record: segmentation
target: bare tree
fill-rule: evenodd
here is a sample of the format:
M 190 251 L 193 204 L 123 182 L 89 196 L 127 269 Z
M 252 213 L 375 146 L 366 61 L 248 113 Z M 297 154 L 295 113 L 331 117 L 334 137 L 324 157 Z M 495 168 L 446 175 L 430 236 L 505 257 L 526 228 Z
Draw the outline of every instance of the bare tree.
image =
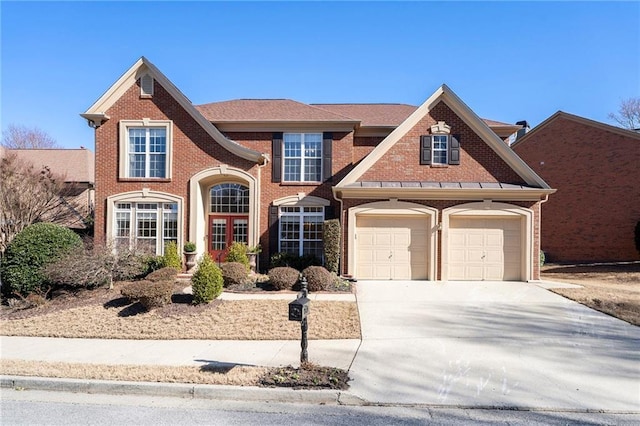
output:
M 640 129 L 640 97 L 625 99 L 621 101 L 617 114 L 610 113 L 608 117 L 618 123 L 622 127 L 632 130 Z
M 25 126 L 9 125 L 7 130 L 3 131 L 2 142 L 3 146 L 10 149 L 32 149 L 55 148 L 61 147 L 57 144 L 56 140 L 44 131 L 36 127 L 30 128 Z
M 43 221 L 52 222 L 58 222 L 68 220 L 69 215 L 73 214 L 67 206 L 64 197 L 71 189 L 65 183 L 64 177 L 53 173 L 46 167 L 39 169 L 29 162 L 19 159 L 15 153 L 9 153 L 0 158 L 0 257 L 2 257 L 8 245 L 19 232 L 32 223 Z

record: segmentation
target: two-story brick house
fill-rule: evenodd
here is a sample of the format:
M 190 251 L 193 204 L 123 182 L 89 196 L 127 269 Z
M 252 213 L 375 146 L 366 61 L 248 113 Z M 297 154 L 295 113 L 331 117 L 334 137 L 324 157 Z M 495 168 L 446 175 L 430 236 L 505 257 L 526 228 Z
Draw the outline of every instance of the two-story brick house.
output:
M 198 253 L 208 252 L 218 260 L 233 240 L 263 246 L 262 266 L 274 252 L 322 255 L 322 222 L 327 218 L 339 218 L 343 226 L 341 271 L 361 279 L 452 279 L 530 280 L 539 278 L 538 262 L 540 205 L 552 191 L 503 141 L 519 127 L 481 120 L 447 86 L 442 86 L 420 107 L 394 104 L 356 105 L 309 105 L 289 100 L 238 100 L 195 106 L 152 64 L 142 57 L 83 115 L 96 130 L 96 238 L 119 245 L 144 247 L 161 254 L 166 241 L 196 242 Z

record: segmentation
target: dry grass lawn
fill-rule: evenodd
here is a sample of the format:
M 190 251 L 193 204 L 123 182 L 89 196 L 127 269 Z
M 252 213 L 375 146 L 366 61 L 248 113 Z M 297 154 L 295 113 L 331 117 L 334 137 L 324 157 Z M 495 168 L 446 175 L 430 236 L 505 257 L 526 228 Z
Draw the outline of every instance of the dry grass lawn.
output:
M 542 269 L 541 275 L 544 280 L 563 282 L 581 285 L 583 288 L 565 288 L 551 289 L 556 293 L 599 311 L 611 315 L 635 325 L 640 326 L 640 262 L 610 265 L 545 265 Z
M 133 310 L 130 306 L 114 306 L 98 304 L 58 310 L 42 315 L 35 315 L 17 319 L 2 319 L 1 324 L 1 334 L 9 336 L 23 336 L 118 339 L 155 339 L 160 340 L 179 339 L 234 340 L 298 340 L 300 336 L 300 324 L 288 320 L 288 300 L 245 300 L 241 301 L 219 301 L 206 306 L 189 306 L 178 313 L 164 315 L 159 311 L 128 313 Z M 355 302 L 312 301 L 309 319 L 309 339 L 360 339 L 360 324 Z
M 89 364 L 12 360 L 2 359 L 0 363 L 0 373 L 6 375 L 67 378 L 89 380 L 111 380 L 180 383 L 251 386 L 258 386 L 261 378 L 270 370 L 265 367 L 235 366 L 231 368 L 212 367 L 206 366 L 201 367 L 191 366 L 157 366 Z

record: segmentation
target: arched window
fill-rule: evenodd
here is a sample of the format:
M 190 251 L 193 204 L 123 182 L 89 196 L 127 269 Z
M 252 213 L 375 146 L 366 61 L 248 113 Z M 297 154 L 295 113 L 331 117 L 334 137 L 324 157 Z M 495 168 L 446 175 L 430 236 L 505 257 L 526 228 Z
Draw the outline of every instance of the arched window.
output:
M 239 214 L 249 214 L 249 187 L 236 183 L 222 183 L 212 187 L 210 191 L 210 213 Z

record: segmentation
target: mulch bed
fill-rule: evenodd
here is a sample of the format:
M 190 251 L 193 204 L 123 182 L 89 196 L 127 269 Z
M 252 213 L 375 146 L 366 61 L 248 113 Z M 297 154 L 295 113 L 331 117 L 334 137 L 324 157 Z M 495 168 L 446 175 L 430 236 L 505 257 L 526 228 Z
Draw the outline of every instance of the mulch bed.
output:
M 291 366 L 270 368 L 260 382 L 261 386 L 266 387 L 287 387 L 295 389 L 332 389 L 345 390 L 349 388 L 348 382 L 349 380 L 348 373 L 342 369 L 318 366 L 311 363 L 303 363 L 298 369 Z

